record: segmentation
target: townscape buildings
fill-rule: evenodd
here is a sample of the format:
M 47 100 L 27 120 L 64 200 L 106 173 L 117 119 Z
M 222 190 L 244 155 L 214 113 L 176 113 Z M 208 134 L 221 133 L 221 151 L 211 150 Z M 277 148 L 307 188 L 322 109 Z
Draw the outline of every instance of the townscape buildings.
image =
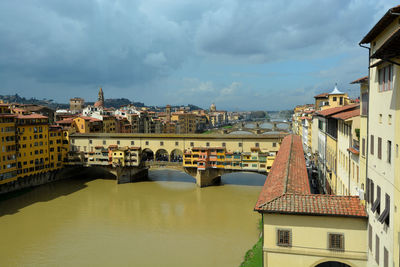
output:
M 357 222 L 354 231 L 363 231 L 364 235 L 357 238 L 362 241 L 357 249 L 364 248 L 365 256 L 362 262 L 344 258 L 352 238 L 350 233 L 341 227 L 330 230 L 342 232 L 344 246 L 335 255 L 329 255 L 332 262 L 337 262 L 346 265 L 328 265 L 332 266 L 400 266 L 400 217 L 398 209 L 400 202 L 400 161 L 399 154 L 400 132 L 400 62 L 399 58 L 400 54 L 400 6 L 395 6 L 388 11 L 360 42 L 360 46 L 367 47 L 369 54 L 368 76 L 357 79 L 351 83 L 360 85 L 360 98 L 351 99 L 336 87 L 330 92 L 316 95 L 314 104 L 298 106 L 294 109 L 293 122 L 293 132 L 300 137 L 305 155 L 309 173 L 319 192 L 326 195 L 356 197 L 365 210 L 365 214 L 360 210 L 357 216 L 365 217 L 365 229 L 363 228 L 364 220 Z M 348 210 L 350 203 L 341 203 L 337 208 Z M 290 241 L 296 238 L 293 231 Z

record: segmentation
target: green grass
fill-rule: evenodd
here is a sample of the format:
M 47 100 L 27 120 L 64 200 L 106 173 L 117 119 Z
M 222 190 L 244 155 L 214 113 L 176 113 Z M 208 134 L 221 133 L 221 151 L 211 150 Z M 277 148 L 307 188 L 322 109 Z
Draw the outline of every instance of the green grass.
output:
M 203 134 L 211 134 L 212 132 L 213 131 L 209 130 L 202 133 Z
M 247 251 L 244 257 L 244 261 L 241 263 L 240 267 L 258 267 L 263 265 L 262 258 L 262 250 L 263 246 L 262 242 L 263 240 L 262 235 L 257 242 L 251 249 Z M 263 228 L 263 223 L 261 218 L 258 223 L 257 227 L 260 232 L 262 232 Z
M 262 260 L 262 248 L 263 244 L 262 243 L 262 238 L 261 236 L 257 243 L 253 246 L 253 248 L 247 251 L 245 255 L 244 260 L 241 264 L 240 267 L 259 267 L 263 265 Z
M 223 126 L 222 128 L 228 129 L 234 127 L 230 125 L 226 125 L 228 126 Z

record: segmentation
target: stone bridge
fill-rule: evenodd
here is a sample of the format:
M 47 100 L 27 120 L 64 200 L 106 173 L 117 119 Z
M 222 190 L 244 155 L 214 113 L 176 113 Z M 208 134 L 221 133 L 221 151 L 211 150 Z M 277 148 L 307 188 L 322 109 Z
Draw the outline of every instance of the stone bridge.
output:
M 248 132 L 255 134 L 263 134 L 269 132 L 289 132 L 292 127 L 292 123 L 287 121 L 269 121 L 263 120 L 265 121 L 248 121 L 240 122 L 236 124 L 231 128 L 224 128 L 219 130 L 219 133 L 224 134 L 229 134 L 233 132 L 239 131 L 243 131 Z M 266 128 L 260 127 L 264 124 L 269 124 L 273 127 L 269 128 Z M 281 125 L 287 125 L 287 128 L 280 128 Z M 253 127 L 248 127 L 248 125 L 253 125 Z
M 80 165 L 89 166 L 87 160 L 87 155 L 94 152 L 96 147 L 108 147 L 112 146 L 125 147 L 140 147 L 142 160 L 138 166 L 120 167 L 116 167 L 104 166 L 109 163 L 105 163 L 103 166 L 97 166 L 105 169 L 112 173 L 117 177 L 118 183 L 125 183 L 140 180 L 147 176 L 148 169 L 154 167 L 166 167 L 181 170 L 192 176 L 196 179 L 196 184 L 201 187 L 211 185 L 218 182 L 223 174 L 230 173 L 243 170 L 237 170 L 210 168 L 205 170 L 182 166 L 183 153 L 195 147 L 223 147 L 227 151 L 240 153 L 249 152 L 256 147 L 259 151 L 277 154 L 282 140 L 287 134 L 255 135 L 212 135 L 194 134 L 190 135 L 166 134 L 121 134 L 95 133 L 93 134 L 70 134 L 70 140 L 71 152 L 77 155 L 75 159 L 71 159 L 70 165 Z

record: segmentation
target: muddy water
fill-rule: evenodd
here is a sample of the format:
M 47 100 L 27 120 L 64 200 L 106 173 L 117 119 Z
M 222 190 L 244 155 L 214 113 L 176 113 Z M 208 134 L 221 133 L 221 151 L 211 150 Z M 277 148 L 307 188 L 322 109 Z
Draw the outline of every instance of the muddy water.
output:
M 244 254 L 256 241 L 259 233 L 257 227 L 259 215 L 252 211 L 265 177 L 257 174 L 237 173 L 222 177 L 222 185 L 204 188 L 197 188 L 192 177 L 177 171 L 167 170 L 159 170 L 149 172 L 150 181 L 119 185 L 113 180 L 98 179 L 90 180 L 85 178 L 60 181 L 15 194 L 7 195 L 0 200 L 0 266 L 175 266 L 238 266 L 243 259 Z

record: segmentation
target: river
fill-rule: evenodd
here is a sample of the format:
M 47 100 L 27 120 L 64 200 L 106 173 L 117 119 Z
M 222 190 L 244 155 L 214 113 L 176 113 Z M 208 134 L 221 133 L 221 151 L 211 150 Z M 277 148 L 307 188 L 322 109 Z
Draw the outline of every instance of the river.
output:
M 257 227 L 260 216 L 252 210 L 266 177 L 258 174 L 238 173 L 222 176 L 222 185 L 203 188 L 196 187 L 194 179 L 186 174 L 172 170 L 149 171 L 149 181 L 118 185 L 115 180 L 99 179 L 72 179 L 59 181 L 27 190 L 2 196 L 0 204 L 0 266 L 175 266 L 238 266 L 242 261 L 246 251 L 254 245 L 258 238 L 259 231 Z

